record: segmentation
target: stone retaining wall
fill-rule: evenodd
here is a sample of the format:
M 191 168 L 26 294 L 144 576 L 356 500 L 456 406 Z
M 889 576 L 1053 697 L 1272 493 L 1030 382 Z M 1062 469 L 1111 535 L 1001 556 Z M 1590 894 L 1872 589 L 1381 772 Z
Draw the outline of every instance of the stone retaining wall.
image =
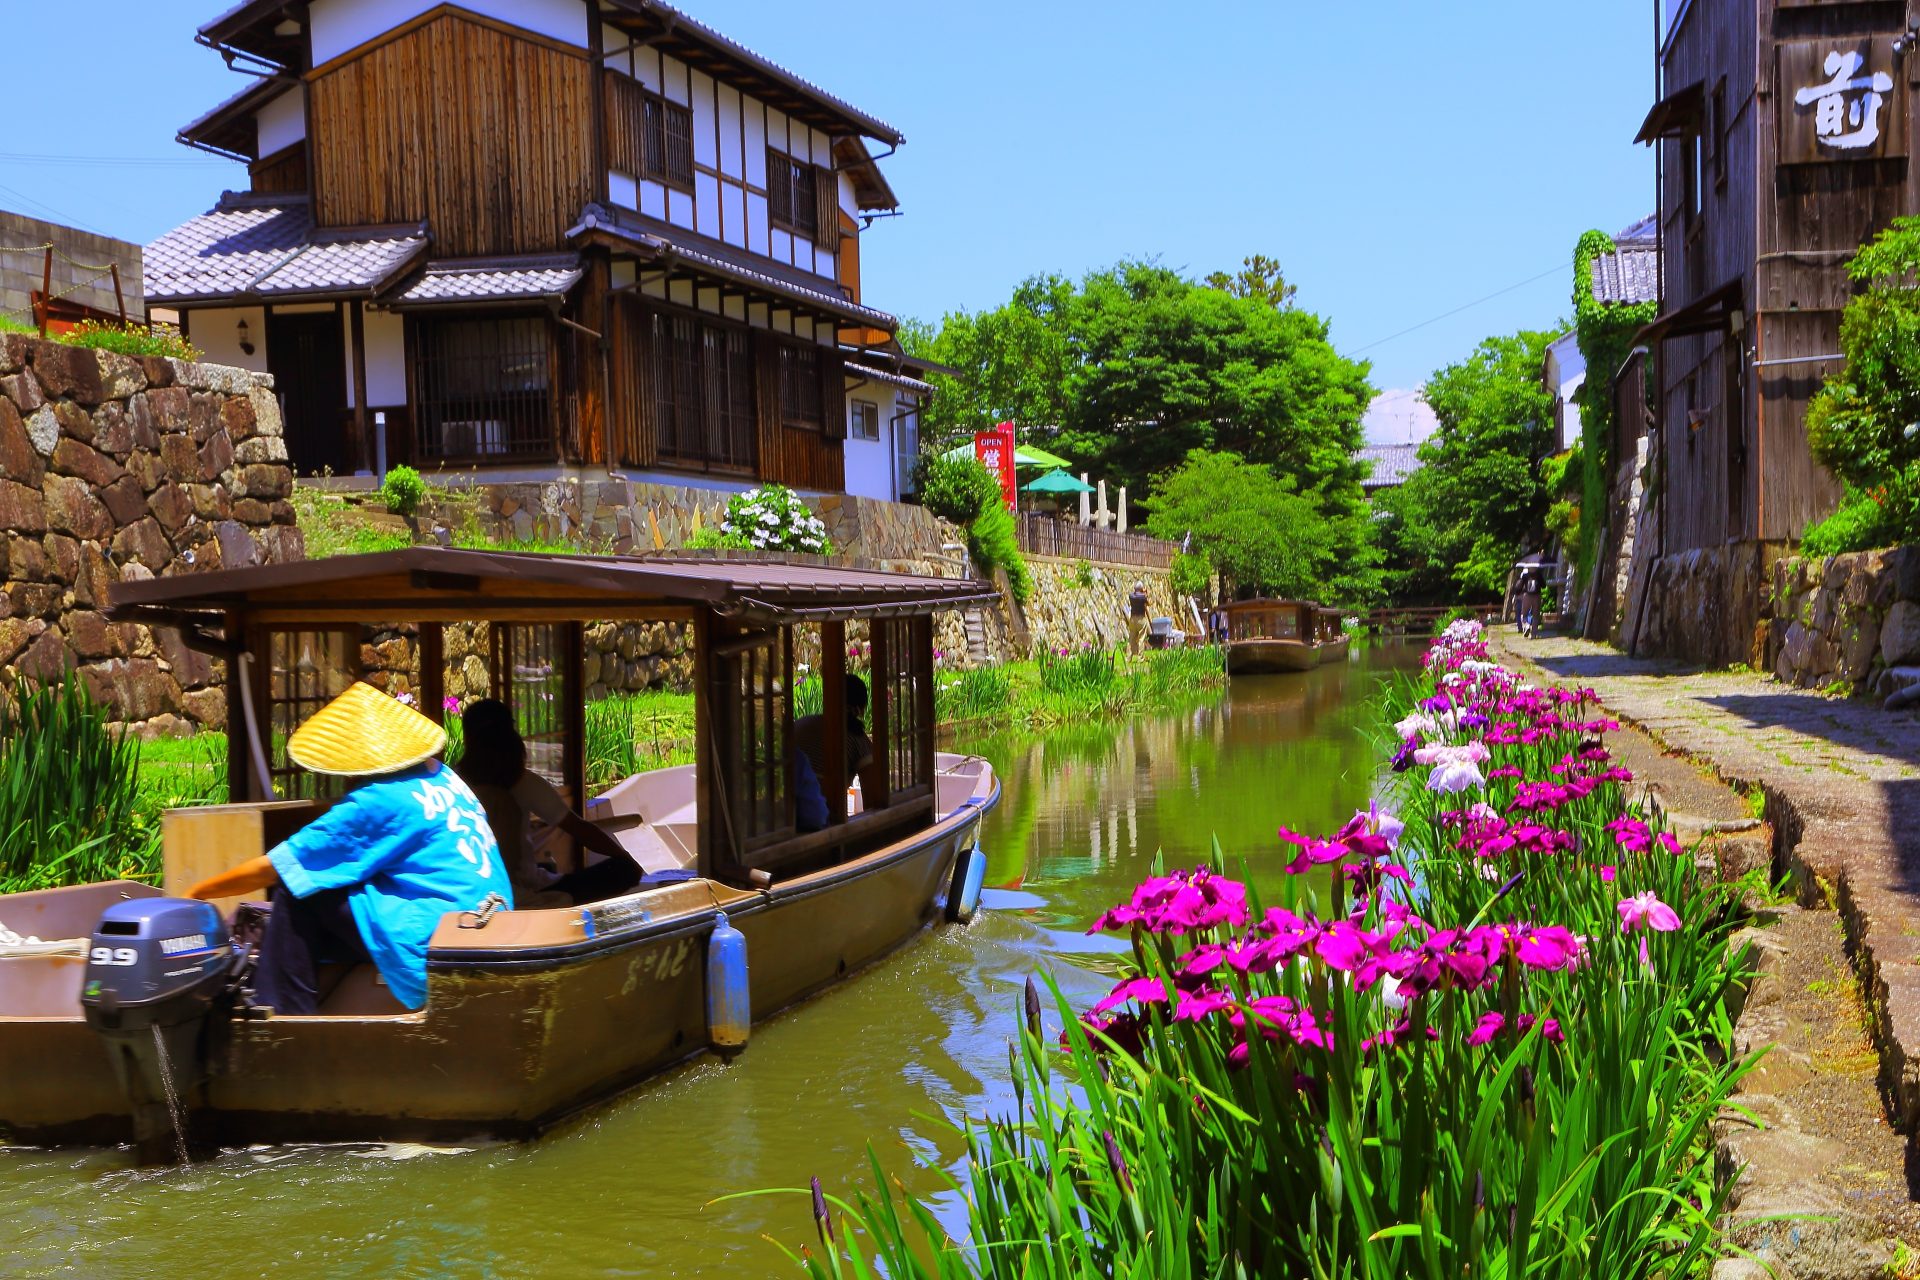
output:
M 0 337 L 0 636 L 0 675 L 50 679 L 76 667 L 91 690 L 148 735 L 225 723 L 221 664 L 186 648 L 172 631 L 109 623 L 103 615 L 110 585 L 123 580 L 301 559 L 305 550 L 288 498 L 292 485 L 271 378 L 241 370 L 162 358 L 135 358 L 6 334 Z
M 1768 576 L 1779 553 L 1774 547 L 1744 542 L 1723 547 L 1696 549 L 1659 558 L 1653 563 L 1643 591 L 1631 595 L 1622 625 L 1623 634 L 1632 638 L 1635 655 L 1669 657 L 1715 666 L 1742 664 L 1764 667 L 1768 630 L 1763 616 Z
M 1774 565 L 1763 609 L 1768 629 L 1764 662 L 1755 664 L 1788 684 L 1822 687 L 1843 680 L 1862 694 L 1880 694 L 1920 681 L 1920 545 L 1834 556 L 1784 558 Z

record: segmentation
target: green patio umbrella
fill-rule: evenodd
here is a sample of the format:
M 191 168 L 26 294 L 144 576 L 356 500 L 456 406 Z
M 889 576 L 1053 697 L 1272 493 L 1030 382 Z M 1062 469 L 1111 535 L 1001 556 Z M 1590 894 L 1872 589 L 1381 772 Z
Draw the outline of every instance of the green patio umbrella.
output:
M 1082 481 L 1064 470 L 1056 469 L 1042 476 L 1038 479 L 1024 486 L 1024 492 L 1047 494 L 1073 494 L 1094 492 L 1095 487 Z
M 1015 468 L 1031 467 L 1064 468 L 1073 466 L 1070 461 L 1030 445 L 1015 445 Z M 944 457 L 956 460 L 975 457 L 975 449 L 973 443 L 966 443 L 947 451 Z

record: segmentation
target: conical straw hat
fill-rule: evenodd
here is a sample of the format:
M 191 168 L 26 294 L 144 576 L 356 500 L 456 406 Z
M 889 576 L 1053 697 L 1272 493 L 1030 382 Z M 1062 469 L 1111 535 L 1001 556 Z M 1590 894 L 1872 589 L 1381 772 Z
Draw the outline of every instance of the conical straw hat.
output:
M 446 732 L 429 718 L 364 682 L 356 682 L 303 723 L 288 739 L 287 754 L 296 764 L 314 773 L 347 776 L 379 775 L 401 771 L 440 753 L 446 743 Z

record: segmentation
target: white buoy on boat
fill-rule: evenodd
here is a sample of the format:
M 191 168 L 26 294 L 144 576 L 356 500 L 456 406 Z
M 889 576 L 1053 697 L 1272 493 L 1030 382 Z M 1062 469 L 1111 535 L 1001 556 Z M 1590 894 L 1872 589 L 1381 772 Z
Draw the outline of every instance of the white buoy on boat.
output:
M 976 913 L 983 887 L 987 860 L 979 845 L 977 831 L 972 846 L 961 850 L 956 860 L 954 875 L 948 899 L 947 918 L 955 922 L 967 922 Z

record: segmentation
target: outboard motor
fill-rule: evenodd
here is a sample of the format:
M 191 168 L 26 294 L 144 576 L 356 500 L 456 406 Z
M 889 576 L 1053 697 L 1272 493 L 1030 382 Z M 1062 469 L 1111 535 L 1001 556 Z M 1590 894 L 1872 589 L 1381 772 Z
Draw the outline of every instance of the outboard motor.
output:
M 145 898 L 116 902 L 105 910 L 92 936 L 81 997 L 86 1022 L 102 1037 L 132 1111 L 137 1156 L 143 1164 L 187 1157 L 186 1100 L 205 1078 L 206 1026 L 208 1011 L 228 987 L 231 946 L 217 909 L 207 902 L 167 898 Z

